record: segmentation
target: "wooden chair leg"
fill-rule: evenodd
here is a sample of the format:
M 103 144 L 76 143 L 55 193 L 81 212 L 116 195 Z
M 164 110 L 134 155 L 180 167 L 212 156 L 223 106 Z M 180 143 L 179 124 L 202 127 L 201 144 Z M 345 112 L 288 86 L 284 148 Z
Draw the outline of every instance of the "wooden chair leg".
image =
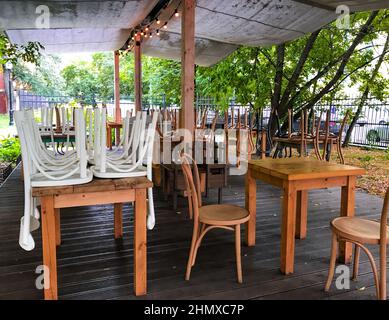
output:
M 341 140 L 340 137 L 337 141 L 337 147 L 338 155 L 340 159 L 340 163 L 343 164 L 344 164 L 344 158 L 341 146 Z
M 186 271 L 185 280 L 189 280 L 192 266 L 194 252 L 197 241 L 198 235 L 198 227 L 195 227 L 193 231 L 192 239 L 191 244 L 189 258 L 188 257 L 187 267 Z
M 338 242 L 337 236 L 334 232 L 332 236 L 332 241 L 331 254 L 329 270 L 328 277 L 325 287 L 325 291 L 328 292 L 330 288 L 331 282 L 332 282 L 335 270 L 336 260 L 337 256 Z
M 237 275 L 237 279 L 238 283 L 242 283 L 242 275 L 241 256 L 241 238 L 240 225 L 236 225 L 235 228 L 235 243 L 236 259 Z
M 380 284 L 378 276 L 378 272 L 375 263 L 374 258 L 371 253 L 365 246 L 361 244 L 356 244 L 362 249 L 363 249 L 368 258 L 371 265 L 374 277 L 376 287 L 376 291 L 377 299 L 381 298 L 380 297 Z
M 189 217 L 191 221 L 193 218 L 193 212 L 192 201 L 191 196 L 192 195 L 188 194 L 188 205 Z
M 386 300 L 386 291 L 387 267 L 387 259 L 386 246 L 380 246 L 380 295 L 379 299 L 382 300 Z
M 354 245 L 354 258 L 353 271 L 352 280 L 356 280 L 358 275 L 359 263 L 360 251 L 360 247 L 358 245 Z

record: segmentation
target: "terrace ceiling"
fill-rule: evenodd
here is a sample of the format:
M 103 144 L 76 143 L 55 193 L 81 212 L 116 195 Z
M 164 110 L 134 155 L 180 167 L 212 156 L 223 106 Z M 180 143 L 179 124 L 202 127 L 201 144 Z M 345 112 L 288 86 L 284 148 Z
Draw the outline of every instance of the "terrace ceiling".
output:
M 335 12 L 336 7 L 341 4 L 349 5 L 351 11 L 371 10 L 388 7 L 388 1 L 376 0 L 346 0 L 340 1 L 326 0 L 196 0 L 196 64 L 208 66 L 217 63 L 242 45 L 249 46 L 265 46 L 280 43 L 298 38 L 321 27 L 334 20 L 337 16 Z M 47 52 L 54 53 L 89 51 L 112 51 L 123 47 L 132 29 L 148 16 L 154 7 L 162 1 L 154 0 L 92 1 L 84 0 L 62 1 L 0 1 L 0 27 L 5 29 L 12 42 L 23 43 L 30 41 L 40 41 L 45 47 Z M 143 44 L 143 53 L 147 55 L 179 60 L 181 56 L 181 19 L 173 17 L 169 22 L 167 31 L 161 32 L 160 36 L 145 40 Z M 43 4 L 48 5 L 51 15 L 49 29 L 37 29 L 35 23 L 37 16 L 36 7 Z M 171 0 L 168 8 L 160 16 L 161 21 L 169 17 L 175 8 L 180 4 L 180 0 Z

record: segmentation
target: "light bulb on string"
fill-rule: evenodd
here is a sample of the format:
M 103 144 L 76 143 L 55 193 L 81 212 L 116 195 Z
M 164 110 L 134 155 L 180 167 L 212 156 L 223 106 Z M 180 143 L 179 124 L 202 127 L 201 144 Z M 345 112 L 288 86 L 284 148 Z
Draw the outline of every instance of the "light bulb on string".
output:
M 144 36 L 146 37 L 144 38 L 148 38 L 148 34 L 146 32 Z
M 162 22 L 158 19 L 160 18 L 157 18 L 156 22 L 158 25 Z
M 165 29 L 167 29 L 167 22 L 166 22 L 163 27 Z
M 175 17 L 179 17 L 180 14 L 179 13 L 177 9 L 176 9 L 174 13 Z
M 144 32 L 142 30 L 141 32 L 141 36 L 144 36 Z
M 151 39 L 153 37 L 152 33 L 150 33 L 149 36 Z
M 156 34 L 158 37 L 160 34 L 160 33 L 159 29 L 157 29 Z
M 146 32 L 149 31 L 149 27 L 148 25 L 145 29 Z

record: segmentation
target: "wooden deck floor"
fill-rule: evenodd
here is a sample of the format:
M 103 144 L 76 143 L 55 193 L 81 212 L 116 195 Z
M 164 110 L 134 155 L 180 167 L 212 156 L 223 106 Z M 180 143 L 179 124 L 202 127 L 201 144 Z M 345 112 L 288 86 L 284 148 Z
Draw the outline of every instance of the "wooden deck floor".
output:
M 340 189 L 318 190 L 309 193 L 309 215 L 307 240 L 296 240 L 295 274 L 288 276 L 280 275 L 279 268 L 280 218 L 280 190 L 261 183 L 257 194 L 257 246 L 252 248 L 242 247 L 243 278 L 244 283 L 240 285 L 235 282 L 234 238 L 232 233 L 222 230 L 216 230 L 208 235 L 200 249 L 197 263 L 192 271 L 191 281 L 184 281 L 184 275 L 193 224 L 187 218 L 184 199 L 180 199 L 178 212 L 174 212 L 168 203 L 163 201 L 160 193 L 156 195 L 156 209 L 157 221 L 155 229 L 148 232 L 148 295 L 141 298 L 134 297 L 133 290 L 132 264 L 133 258 L 132 241 L 133 231 L 131 206 L 124 207 L 124 239 L 116 242 L 113 237 L 113 211 L 111 206 L 86 207 L 63 210 L 61 216 L 63 244 L 57 249 L 59 285 L 59 299 L 375 299 L 372 274 L 365 256 L 361 257 L 360 277 L 357 282 L 351 281 L 351 290 L 338 290 L 333 287 L 330 294 L 324 294 L 323 289 L 328 269 L 330 240 L 329 220 L 339 214 Z M 40 230 L 33 232 L 37 247 L 31 252 L 23 251 L 18 244 L 19 222 L 23 209 L 23 186 L 19 177 L 20 173 L 17 169 L 0 190 L 0 299 L 42 299 L 43 293 L 35 288 L 35 270 L 42 262 Z M 357 191 L 356 200 L 356 215 L 379 218 L 382 203 L 382 199 Z M 242 177 L 234 177 L 229 180 L 230 186 L 223 191 L 224 202 L 244 205 L 244 181 Z M 207 203 L 216 202 L 216 192 L 211 191 Z

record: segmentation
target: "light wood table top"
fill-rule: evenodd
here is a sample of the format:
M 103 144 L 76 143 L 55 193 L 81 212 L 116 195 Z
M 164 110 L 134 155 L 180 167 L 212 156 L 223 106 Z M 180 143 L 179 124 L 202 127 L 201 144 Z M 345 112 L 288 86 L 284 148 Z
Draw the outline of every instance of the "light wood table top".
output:
M 50 196 L 81 193 L 100 192 L 123 190 L 132 189 L 144 189 L 152 187 L 153 183 L 145 177 L 130 177 L 132 178 L 110 179 L 101 179 L 95 178 L 90 182 L 86 184 L 74 185 L 67 186 L 47 187 L 32 187 L 32 193 L 33 197 Z
M 289 158 L 275 159 L 268 158 L 260 160 L 249 160 L 249 169 L 285 180 L 299 180 L 346 176 L 353 175 L 358 176 L 366 173 L 365 169 L 352 166 L 326 162 L 315 159 L 305 158 Z

